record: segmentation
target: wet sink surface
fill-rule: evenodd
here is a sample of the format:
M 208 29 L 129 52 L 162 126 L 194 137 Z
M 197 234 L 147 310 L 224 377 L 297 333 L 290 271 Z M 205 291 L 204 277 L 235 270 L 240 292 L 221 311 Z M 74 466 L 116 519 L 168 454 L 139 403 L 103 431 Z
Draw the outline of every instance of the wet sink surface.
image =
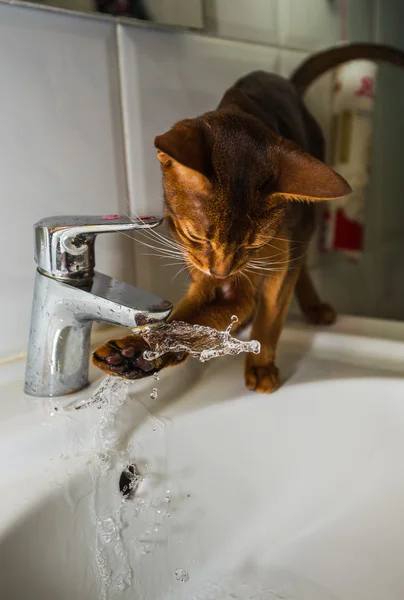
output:
M 54 410 L 55 402 L 26 400 L 21 393 L 22 365 L 4 366 L 0 414 L 0 593 L 1 599 L 92 600 L 103 598 L 154 600 L 278 599 L 297 600 L 403 600 L 404 582 L 401 565 L 404 548 L 404 481 L 401 464 L 404 453 L 404 329 L 401 325 L 357 319 L 343 319 L 333 331 L 313 330 L 297 324 L 284 332 L 279 361 L 285 380 L 281 389 L 270 397 L 245 391 L 241 357 L 222 358 L 203 366 L 193 363 L 166 372 L 160 380 L 134 384 L 116 419 L 117 443 L 113 467 L 100 477 L 93 464 L 99 460 L 93 434 L 105 411 L 94 406 L 83 410 Z M 129 456 L 144 476 L 133 498 L 123 503 L 118 487 L 121 468 Z M 103 521 L 105 578 L 110 574 L 111 585 L 100 585 L 100 542 L 93 510 Z M 129 583 L 129 587 L 118 595 L 116 582 Z M 154 385 L 160 390 L 156 401 L 149 397 Z

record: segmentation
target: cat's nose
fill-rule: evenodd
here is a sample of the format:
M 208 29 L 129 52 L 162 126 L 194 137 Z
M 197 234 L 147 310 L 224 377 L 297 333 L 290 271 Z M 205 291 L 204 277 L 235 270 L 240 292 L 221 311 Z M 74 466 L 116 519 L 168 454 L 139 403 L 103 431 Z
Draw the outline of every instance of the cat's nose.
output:
M 218 272 L 213 268 L 210 269 L 210 274 L 216 278 L 220 279 L 224 279 L 228 277 L 230 275 L 230 271 L 224 272 L 226 273 L 220 272 Z

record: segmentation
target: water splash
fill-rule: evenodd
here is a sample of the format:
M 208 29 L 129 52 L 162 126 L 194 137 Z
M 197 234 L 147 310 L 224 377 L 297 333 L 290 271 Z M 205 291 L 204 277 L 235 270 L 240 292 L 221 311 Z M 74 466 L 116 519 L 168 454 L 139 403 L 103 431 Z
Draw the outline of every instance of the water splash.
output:
M 245 352 L 251 352 L 256 354 L 260 353 L 260 344 L 257 340 L 247 341 L 241 341 L 231 336 L 231 330 L 234 324 L 238 322 L 238 318 L 233 314 L 230 325 L 223 332 L 206 326 L 194 325 L 180 321 L 175 321 L 157 328 L 147 328 L 139 333 L 153 350 L 144 351 L 144 358 L 150 362 L 169 352 L 179 354 L 186 353 L 202 362 L 226 355 L 235 355 Z

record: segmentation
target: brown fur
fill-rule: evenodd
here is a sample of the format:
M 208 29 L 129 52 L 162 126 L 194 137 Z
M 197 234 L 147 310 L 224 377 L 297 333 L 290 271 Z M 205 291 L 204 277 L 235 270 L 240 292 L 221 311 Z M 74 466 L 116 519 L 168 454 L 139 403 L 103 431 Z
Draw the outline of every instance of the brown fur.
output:
M 321 302 L 311 281 L 304 259 L 309 241 L 315 227 L 317 202 L 342 197 L 350 192 L 350 187 L 341 177 L 324 164 L 324 139 L 320 128 L 303 104 L 296 87 L 305 89 L 304 76 L 311 78 L 303 64 L 302 75 L 295 74 L 296 85 L 278 76 L 262 72 L 253 73 L 239 80 L 224 96 L 217 109 L 194 119 L 181 120 L 168 132 L 155 138 L 155 144 L 162 169 L 165 200 L 165 214 L 172 236 L 185 246 L 193 280 L 186 296 L 173 312 L 171 319 L 206 325 L 223 331 L 235 313 L 242 325 L 252 320 L 252 337 L 261 341 L 261 354 L 246 356 L 245 379 L 247 388 L 262 392 L 272 392 L 279 385 L 279 373 L 275 363 L 277 345 L 294 290 L 304 315 L 313 323 L 328 324 L 335 320 L 335 312 L 330 306 Z M 133 378 L 144 375 L 140 354 L 144 343 L 137 335 L 107 343 L 94 354 L 94 363 L 110 374 Z M 149 373 L 179 361 L 176 356 L 166 356 L 164 360 L 149 366 Z M 251 268 L 251 260 L 260 260 L 274 269 Z M 326 60 L 314 61 L 315 74 L 325 70 Z M 112 355 L 114 365 L 106 364 Z M 338 62 L 343 62 L 340 48 Z

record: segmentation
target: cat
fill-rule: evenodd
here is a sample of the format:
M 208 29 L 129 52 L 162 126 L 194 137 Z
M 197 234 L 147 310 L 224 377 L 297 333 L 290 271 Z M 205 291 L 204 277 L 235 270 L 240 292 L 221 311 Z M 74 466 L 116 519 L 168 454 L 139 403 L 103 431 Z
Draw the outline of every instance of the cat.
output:
M 317 208 L 320 202 L 343 198 L 352 191 L 347 182 L 325 164 L 325 144 L 321 129 L 302 101 L 302 95 L 312 81 L 333 67 L 353 59 L 384 60 L 404 67 L 404 52 L 386 46 L 366 44 L 353 44 L 320 52 L 306 60 L 288 80 L 277 75 L 259 71 L 243 76 L 224 95 L 217 109 L 195 118 L 179 121 L 167 132 L 154 138 L 163 177 L 165 217 L 173 239 L 184 254 L 192 280 L 187 294 L 169 318 L 225 330 L 234 314 L 238 316 L 241 328 L 252 322 L 251 337 L 261 342 L 261 353 L 247 355 L 245 363 L 245 382 L 248 389 L 266 393 L 273 392 L 279 386 L 280 374 L 275 362 L 277 345 L 294 291 L 303 314 L 311 324 L 331 325 L 337 317 L 334 309 L 318 297 L 305 262 L 305 255 L 316 224 Z M 132 335 L 119 340 L 111 340 L 95 351 L 92 362 L 108 374 L 133 379 L 149 375 L 166 366 L 177 364 L 186 358 L 170 354 L 150 364 L 141 356 L 147 345 L 140 336 Z

